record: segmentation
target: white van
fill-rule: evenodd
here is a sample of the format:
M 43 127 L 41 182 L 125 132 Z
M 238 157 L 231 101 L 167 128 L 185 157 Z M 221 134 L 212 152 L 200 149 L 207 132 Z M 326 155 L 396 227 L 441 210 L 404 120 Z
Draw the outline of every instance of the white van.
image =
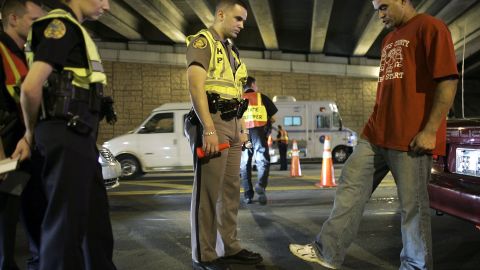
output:
M 323 147 L 325 136 L 330 136 L 333 161 L 337 163 L 344 163 L 352 152 L 357 142 L 357 133 L 350 129 L 343 126 L 340 114 L 337 106 L 334 101 L 296 101 L 295 97 L 287 96 L 276 96 L 272 99 L 279 110 L 275 116 L 276 121 L 273 125 L 274 129 L 271 136 L 274 140 L 277 134 L 276 127 L 281 124 L 288 133 L 289 141 L 289 148 L 288 152 L 290 156 L 293 139 L 296 140 L 299 148 L 301 158 L 308 158 L 313 159 L 318 158 L 322 158 L 323 152 Z M 271 147 L 270 151 L 271 157 L 271 162 L 274 163 L 279 160 L 279 155 L 276 147 Z
M 153 110 L 152 112 L 141 125 L 128 133 L 112 139 L 104 143 L 103 146 L 109 149 L 121 164 L 123 178 L 134 178 L 139 175 L 145 173 L 178 170 L 193 170 L 193 159 L 188 140 L 184 134 L 184 121 L 191 107 L 191 103 L 167 103 Z

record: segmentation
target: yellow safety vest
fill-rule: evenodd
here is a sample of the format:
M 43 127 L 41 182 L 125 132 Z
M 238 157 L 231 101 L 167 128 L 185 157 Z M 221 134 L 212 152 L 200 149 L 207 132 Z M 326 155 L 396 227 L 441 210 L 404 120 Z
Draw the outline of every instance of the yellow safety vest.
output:
M 283 130 L 279 130 L 280 136 L 280 138 L 278 140 L 283 143 L 288 144 L 288 140 L 289 140 L 287 131 L 282 129 Z
M 88 33 L 82 25 L 68 12 L 62 9 L 54 9 L 45 16 L 34 22 L 34 25 L 41 21 L 55 19 L 65 19 L 71 22 L 75 25 L 78 26 L 82 33 L 87 55 L 86 54 L 89 66 L 88 68 L 72 67 L 64 67 L 65 70 L 69 70 L 73 72 L 73 85 L 86 89 L 90 89 L 90 84 L 95 83 L 106 85 L 106 75 L 104 72 L 103 66 L 96 46 Z M 32 46 L 32 32 L 31 30 L 27 38 L 26 53 L 27 61 L 30 66 L 33 62 L 35 56 L 31 50 Z
M 243 116 L 246 128 L 251 128 L 264 126 L 267 124 L 268 118 L 266 107 L 262 104 L 262 100 L 261 93 L 257 92 L 244 93 L 243 98 L 247 98 L 249 101 L 248 107 Z
M 17 104 L 21 103 L 20 102 L 20 86 L 28 71 L 28 69 L 23 60 L 17 56 L 0 41 L 0 52 L 3 64 L 5 76 L 5 83 L 7 91 Z
M 210 63 L 207 72 L 207 78 L 205 84 L 205 91 L 217 93 L 223 98 L 227 99 L 238 98 L 242 96 L 243 85 L 245 84 L 247 76 L 247 69 L 244 63 L 242 63 L 236 53 L 232 50 L 231 52 L 235 60 L 239 65 L 234 75 L 227 52 L 225 49 L 221 41 L 216 40 L 211 33 L 206 28 L 194 35 L 188 36 L 186 40 L 187 46 L 189 45 L 191 41 L 201 35 L 205 37 L 210 45 L 211 55 Z

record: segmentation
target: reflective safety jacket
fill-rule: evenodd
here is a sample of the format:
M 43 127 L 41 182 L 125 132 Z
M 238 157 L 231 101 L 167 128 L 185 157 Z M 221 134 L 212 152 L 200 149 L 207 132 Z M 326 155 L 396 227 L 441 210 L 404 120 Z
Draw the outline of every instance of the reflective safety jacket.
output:
M 288 144 L 288 134 L 286 130 L 282 129 L 283 130 L 279 130 L 280 136 L 280 138 L 278 138 L 278 141 L 285 144 Z
M 262 100 L 261 93 L 257 92 L 244 93 L 243 97 L 249 100 L 248 107 L 243 116 L 246 128 L 251 128 L 264 126 L 267 124 L 268 118 L 266 107 L 263 105 Z
M 45 16 L 34 22 L 34 25 L 44 20 L 63 19 L 70 21 L 80 29 L 85 43 L 86 53 L 87 51 L 88 68 L 78 67 L 71 67 L 65 66 L 63 70 L 69 70 L 73 72 L 73 85 L 86 89 L 90 89 L 90 84 L 97 83 L 106 85 L 106 75 L 104 72 L 103 66 L 96 46 L 89 34 L 81 24 L 68 12 L 62 9 L 54 9 Z M 34 40 L 32 40 L 32 31 L 30 31 L 27 41 L 26 50 L 27 61 L 30 66 L 33 62 L 35 56 L 31 50 Z
M 240 98 L 242 95 L 244 83 L 245 84 L 247 76 L 247 69 L 244 63 L 241 62 L 237 54 L 231 49 L 231 53 L 233 57 L 238 65 L 237 69 L 234 73 L 231 67 L 231 64 L 226 50 L 221 41 L 215 39 L 210 31 L 204 29 L 194 35 L 188 36 L 186 40 L 187 46 L 196 38 L 201 35 L 207 39 L 211 52 L 211 56 L 205 84 L 205 91 L 219 94 L 221 98 L 227 99 Z
M 4 44 L 0 41 L 0 52 L 3 64 L 5 76 L 5 82 L 6 88 L 8 92 L 13 99 L 18 105 L 20 102 L 20 87 L 23 80 L 28 72 L 28 68 L 25 64 L 23 60 L 16 55 Z

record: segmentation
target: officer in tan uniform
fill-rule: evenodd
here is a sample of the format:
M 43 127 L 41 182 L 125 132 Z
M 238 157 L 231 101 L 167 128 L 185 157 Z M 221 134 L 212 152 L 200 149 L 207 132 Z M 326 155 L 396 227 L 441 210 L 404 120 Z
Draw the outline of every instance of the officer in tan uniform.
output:
M 247 136 L 242 132 L 244 125 L 241 118 L 248 104 L 241 101 L 242 89 L 247 76 L 246 67 L 240 60 L 238 52 L 229 39 L 237 37 L 247 17 L 247 5 L 241 0 L 222 0 L 217 4 L 213 26 L 187 38 L 187 72 L 189 88 L 193 109 L 187 119 L 185 128 L 193 150 L 197 147 L 202 147 L 207 157 L 199 159 L 194 151 L 194 163 L 195 175 L 191 206 L 191 236 L 193 269 L 229 269 L 229 264 L 257 264 L 263 260 L 261 255 L 242 248 L 237 238 L 237 217 L 240 195 L 240 186 L 239 173 L 242 142 L 247 141 Z M 222 151 L 219 150 L 219 143 L 229 143 L 230 147 Z

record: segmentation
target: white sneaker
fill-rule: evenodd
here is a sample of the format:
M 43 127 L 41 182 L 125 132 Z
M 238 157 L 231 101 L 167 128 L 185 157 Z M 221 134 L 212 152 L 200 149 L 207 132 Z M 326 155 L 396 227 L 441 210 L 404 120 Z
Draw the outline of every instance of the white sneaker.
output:
M 290 243 L 289 248 L 292 254 L 303 260 L 310 262 L 316 263 L 321 265 L 324 267 L 331 269 L 337 269 L 336 267 L 327 262 L 322 258 L 317 256 L 317 255 L 312 244 L 303 245 L 295 244 L 291 244 Z

